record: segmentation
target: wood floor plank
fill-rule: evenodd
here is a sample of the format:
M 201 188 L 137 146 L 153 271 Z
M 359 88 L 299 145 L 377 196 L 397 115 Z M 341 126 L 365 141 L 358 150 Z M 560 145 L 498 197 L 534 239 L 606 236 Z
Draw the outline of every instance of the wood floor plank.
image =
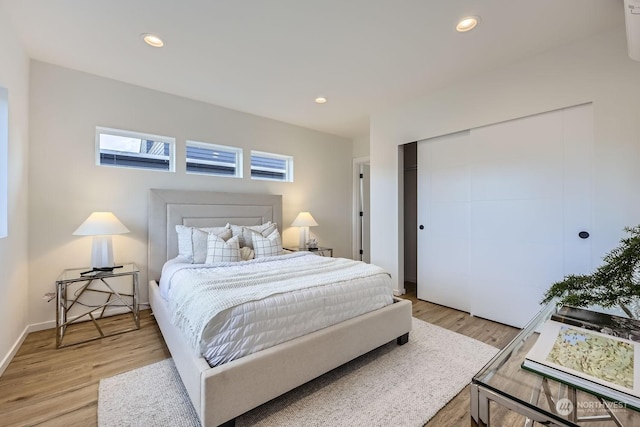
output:
M 36 425 L 39 427 L 67 427 L 72 426 L 93 427 L 97 427 L 97 420 L 96 416 L 97 410 L 97 402 L 93 401 L 91 404 L 68 413 L 57 416 L 55 418 L 49 419 Z
M 107 338 L 60 349 L 55 349 L 55 330 L 38 331 L 29 335 L 0 379 L 0 418 L 3 426 L 95 426 L 97 422 L 97 404 L 99 380 L 171 357 L 154 319 L 149 310 L 141 311 L 141 329 Z M 412 301 L 414 317 L 468 336 L 499 348 L 507 344 L 519 331 L 514 328 L 477 318 L 464 313 L 416 299 L 413 293 L 404 296 Z M 469 391 L 468 386 L 437 414 L 426 426 L 432 427 L 469 426 Z M 123 320 L 116 316 L 107 320 L 122 324 Z M 89 322 L 79 326 L 88 328 L 88 334 L 93 327 Z
M 7 416 L 2 415 L 3 423 L 5 420 L 11 425 L 39 425 L 43 423 L 50 423 L 57 419 L 66 419 L 75 418 L 78 411 L 85 411 L 89 408 L 94 407 L 93 418 L 96 418 L 97 410 L 97 396 L 98 388 L 97 383 L 93 384 L 89 384 L 83 387 L 71 388 L 61 388 L 61 390 L 47 395 L 36 396 L 23 402 L 10 409 Z M 68 426 L 74 424 L 65 424 Z

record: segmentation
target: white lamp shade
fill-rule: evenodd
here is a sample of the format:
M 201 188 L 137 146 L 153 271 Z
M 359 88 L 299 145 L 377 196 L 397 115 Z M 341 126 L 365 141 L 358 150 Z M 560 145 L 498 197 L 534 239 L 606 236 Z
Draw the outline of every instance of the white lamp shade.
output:
M 93 268 L 106 268 L 114 266 L 112 243 L 111 235 L 128 233 L 129 231 L 117 218 L 112 212 L 94 212 L 76 229 L 73 235 L 84 236 L 93 236 L 91 262 L 90 266 Z
M 74 231 L 73 235 L 86 236 L 105 235 L 122 234 L 130 232 L 117 218 L 112 212 L 94 212 Z
M 318 224 L 309 212 L 300 212 L 294 220 L 291 225 L 292 226 L 301 227 L 318 226 Z

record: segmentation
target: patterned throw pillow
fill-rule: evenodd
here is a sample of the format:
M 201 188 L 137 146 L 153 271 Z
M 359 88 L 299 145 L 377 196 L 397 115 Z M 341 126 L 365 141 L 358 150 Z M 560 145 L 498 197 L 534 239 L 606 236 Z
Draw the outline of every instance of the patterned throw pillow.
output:
M 248 247 L 253 249 L 252 239 L 251 235 L 254 230 L 260 233 L 264 236 L 268 235 L 277 228 L 277 224 L 276 224 L 269 221 L 263 224 L 252 226 L 248 226 L 230 225 L 232 232 L 232 236 L 239 236 L 240 242 L 239 240 L 240 247 Z
M 232 232 L 230 228 L 226 228 L 222 230 L 218 230 L 213 228 L 204 228 L 202 229 L 194 228 L 193 233 L 193 263 L 198 264 L 205 263 L 208 251 L 208 238 L 210 235 L 214 235 L 226 241 L 232 237 Z
M 265 238 L 261 233 L 255 232 L 252 233 L 252 241 L 254 249 L 254 254 L 255 258 L 281 255 L 283 251 L 281 237 L 277 229 L 276 229 Z
M 207 254 L 205 264 L 211 264 L 217 262 L 236 262 L 241 260 L 239 242 L 239 237 L 235 236 L 230 238 L 226 241 L 220 237 L 213 233 L 210 233 L 208 237 Z
M 179 255 L 192 263 L 204 263 L 206 257 L 208 233 L 212 232 L 220 236 L 225 240 L 231 237 L 232 233 L 229 224 L 225 226 L 219 227 L 199 228 L 181 225 L 176 225 L 175 227 L 178 237 L 178 249 Z

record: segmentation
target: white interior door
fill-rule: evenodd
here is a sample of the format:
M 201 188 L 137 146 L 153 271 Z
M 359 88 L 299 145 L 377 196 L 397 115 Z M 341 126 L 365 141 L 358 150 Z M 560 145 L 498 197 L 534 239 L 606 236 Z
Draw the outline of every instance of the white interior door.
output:
M 474 129 L 469 132 L 421 142 L 418 148 L 419 223 L 426 227 L 419 231 L 418 298 L 468 311 L 476 315 L 519 327 L 523 326 L 539 309 L 539 302 L 546 288 L 569 273 L 582 273 L 590 270 L 590 241 L 578 238 L 579 231 L 588 231 L 591 220 L 591 163 L 593 138 L 592 112 L 591 105 L 584 105 Z

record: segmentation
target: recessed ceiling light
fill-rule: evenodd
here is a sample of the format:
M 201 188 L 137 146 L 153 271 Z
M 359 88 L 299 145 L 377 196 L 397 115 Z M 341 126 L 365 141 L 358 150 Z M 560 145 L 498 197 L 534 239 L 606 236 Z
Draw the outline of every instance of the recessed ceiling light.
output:
M 458 22 L 456 26 L 456 30 L 459 32 L 466 32 L 471 30 L 476 27 L 479 21 L 479 17 L 475 16 L 469 16 L 462 19 Z
M 152 34 L 145 33 L 147 34 L 142 34 L 142 35 L 144 42 L 153 47 L 160 48 L 164 46 L 164 42 L 159 36 Z
M 317 97 L 315 100 L 316 103 L 319 104 L 323 104 L 327 102 L 327 99 L 324 97 Z

